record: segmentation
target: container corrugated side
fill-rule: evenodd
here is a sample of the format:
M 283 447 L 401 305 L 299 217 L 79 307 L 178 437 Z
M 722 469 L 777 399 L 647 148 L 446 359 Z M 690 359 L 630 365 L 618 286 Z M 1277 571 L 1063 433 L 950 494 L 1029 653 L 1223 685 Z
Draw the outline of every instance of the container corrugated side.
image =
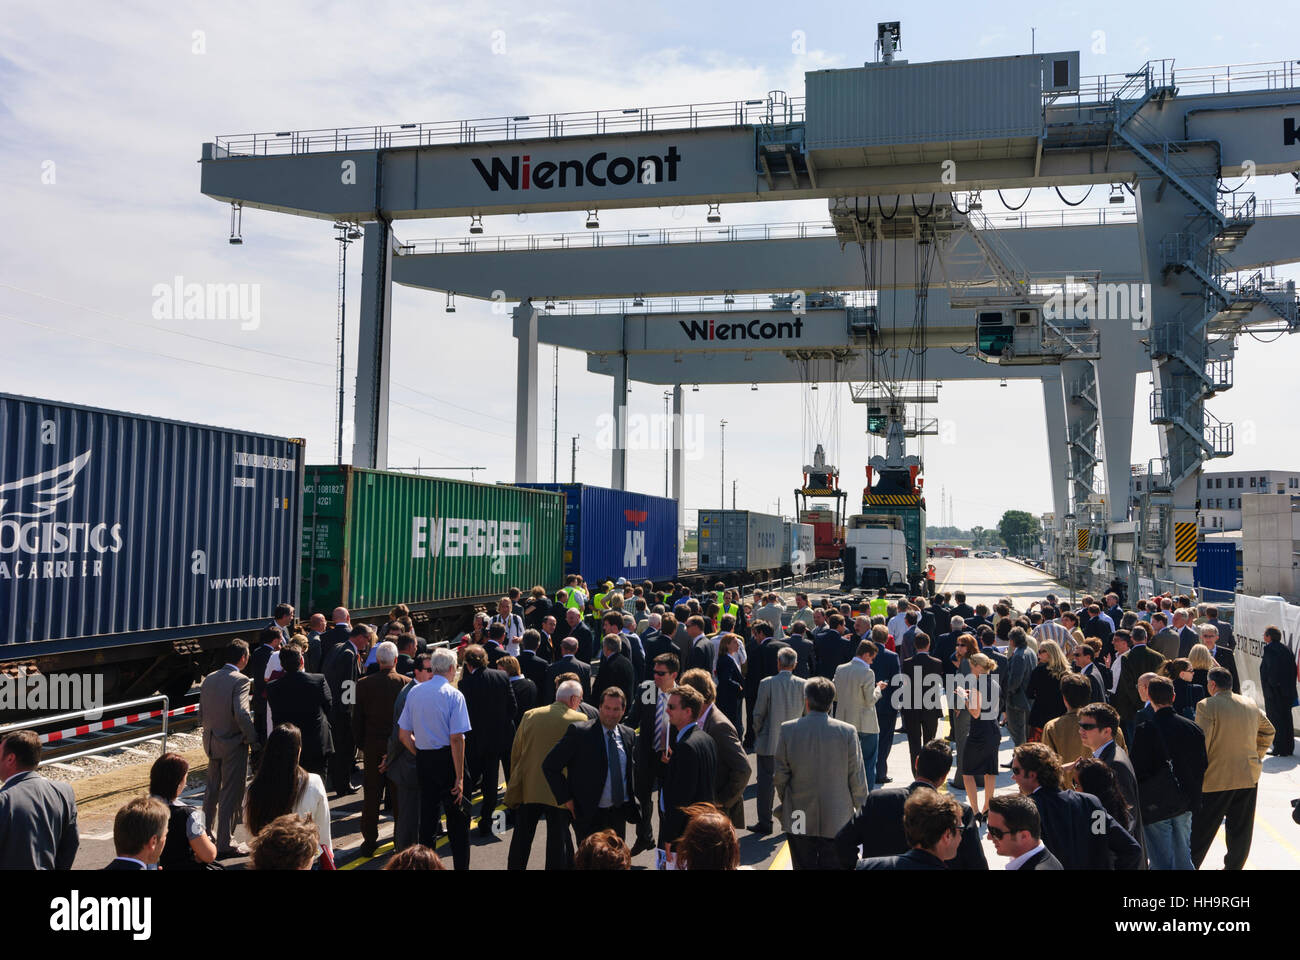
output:
M 552 492 L 346 467 L 328 467 L 308 471 L 318 485 L 332 476 L 342 476 L 346 485 L 342 574 L 339 580 L 346 607 L 365 616 L 383 612 L 402 602 L 417 610 L 455 602 L 476 602 L 499 596 L 512 585 L 525 590 L 539 584 L 551 593 L 562 584 L 563 497 Z M 316 596 L 317 606 L 324 612 L 323 594 Z
M 539 482 L 519 485 L 528 488 L 559 491 L 566 496 L 565 541 L 565 573 L 580 573 L 589 584 L 622 577 L 632 581 L 650 580 L 657 581 L 674 580 L 677 575 L 677 505 L 673 499 L 591 485 Z
M 747 558 L 745 569 L 749 571 L 772 570 L 777 569 L 789 563 L 788 553 L 783 555 L 782 542 L 784 523 L 780 517 L 750 511 L 747 518 L 748 532 Z
M 700 510 L 698 514 L 698 535 L 697 546 L 699 570 L 716 570 L 723 571 L 745 569 L 748 550 L 748 511 L 720 510 Z
M 1236 544 L 1231 542 L 1215 542 L 1201 541 L 1197 546 L 1197 559 L 1194 571 L 1196 586 L 1217 591 L 1233 592 L 1237 581 L 1237 555 Z
M 242 631 L 268 621 L 275 604 L 296 601 L 303 448 L 301 441 L 23 397 L 0 395 L 0 624 L 7 655 L 20 655 L 22 645 L 39 644 L 31 653 L 53 653 Z
M 1043 130 L 1041 61 L 1035 56 L 1019 56 L 807 72 L 805 76 L 807 145 L 810 150 L 948 141 L 953 142 L 1039 136 Z

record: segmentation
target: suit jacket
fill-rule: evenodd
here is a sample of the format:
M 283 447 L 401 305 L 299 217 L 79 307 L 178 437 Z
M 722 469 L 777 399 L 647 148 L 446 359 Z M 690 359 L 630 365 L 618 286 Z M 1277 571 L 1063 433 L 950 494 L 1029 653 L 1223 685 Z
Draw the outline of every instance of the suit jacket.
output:
M 1188 625 L 1181 629 L 1178 633 L 1179 643 L 1177 656 L 1181 657 L 1187 657 L 1193 646 L 1200 642 L 1199 630 L 1192 626 Z
M 781 799 L 780 819 L 787 833 L 796 831 L 793 811 L 804 813 L 801 835 L 832 838 L 865 801 L 868 793 L 861 748 L 856 729 L 848 723 L 830 718 L 826 713 L 813 712 L 802 718 L 782 724 L 774 760 L 774 786 Z
M 815 671 L 817 675 L 833 679 L 836 668 L 850 659 L 856 650 L 858 639 L 854 637 L 847 641 L 833 630 L 829 629 L 814 641 Z
M 921 713 L 927 712 L 938 713 L 942 711 L 942 700 L 938 701 L 935 706 L 920 706 L 927 701 L 927 691 L 942 690 L 943 662 L 925 652 L 919 652 L 902 662 L 901 671 L 909 686 L 916 688 L 919 679 L 920 687 L 904 694 L 903 703 L 909 705 L 903 709 L 904 713 L 914 712 Z M 930 676 L 936 680 L 929 680 Z
M 556 689 L 555 678 L 564 673 L 574 672 L 579 676 L 583 690 L 584 701 L 589 700 L 591 696 L 591 666 L 576 656 L 568 657 L 562 656 L 547 667 L 545 678 L 545 688 L 539 688 L 539 695 L 541 700 L 546 703 L 554 702 Z
M 1262 691 L 1266 704 L 1289 709 L 1296 699 L 1297 683 L 1297 666 L 1296 657 L 1283 642 L 1266 642 L 1261 655 L 1260 674 Z
M 733 826 L 744 827 L 743 794 L 753 773 L 736 728 L 732 721 L 720 711 L 715 703 L 712 709 L 708 709 L 699 727 L 714 740 L 716 764 L 715 802 L 722 811 L 730 816 Z
M 1121 671 L 1115 692 L 1111 699 L 1111 703 L 1119 713 L 1125 726 L 1129 726 L 1143 703 L 1137 691 L 1137 680 L 1146 672 L 1157 673 L 1166 659 L 1149 645 L 1134 645 L 1124 656 L 1121 662 Z
M 813 642 L 805 637 L 801 638 L 797 635 L 792 635 L 782 642 L 782 646 L 787 646 L 795 650 L 798 658 L 794 672 L 798 676 L 806 679 L 818 674 L 816 646 Z
M 300 670 L 285 673 L 269 684 L 267 697 L 271 711 L 273 724 L 292 723 L 300 729 L 302 737 L 302 764 L 305 768 L 318 769 L 325 759 L 334 753 L 333 737 L 329 722 L 332 700 L 325 678 L 321 674 L 304 673 Z
M 1083 745 L 1078 727 L 1078 711 L 1072 709 L 1048 722 L 1043 729 L 1042 742 L 1052 749 L 1061 759 L 1063 763 L 1070 763 L 1092 754 L 1091 750 Z M 1070 775 L 1073 784 L 1073 771 Z
M 1058 871 L 1064 869 L 1061 863 L 1051 852 L 1044 848 L 1024 862 L 1018 869 L 1024 871 Z
M 394 703 L 392 728 L 387 746 L 387 762 L 385 776 L 397 786 L 414 786 L 418 784 L 418 775 L 415 757 L 400 741 L 398 721 L 405 705 L 406 699 L 418 683 L 412 682 L 402 687 L 398 694 Z
M 1125 750 L 1112 740 L 1102 751 L 1099 758 L 1111 768 L 1115 775 L 1122 795 L 1131 808 L 1132 823 L 1124 825 L 1144 848 L 1143 819 L 1138 794 L 1138 782 L 1129 755 Z
M 499 756 L 509 748 L 515 729 L 516 698 L 508 677 L 504 672 L 488 667 L 473 672 L 463 671 L 458 687 L 465 699 L 472 729 L 466 736 L 466 757 L 485 758 Z
M 589 722 L 582 712 L 570 709 L 566 704 L 553 702 L 548 705 L 530 710 L 525 713 L 516 733 L 511 752 L 511 772 L 504 801 L 507 807 L 515 808 L 524 803 L 534 803 L 559 806 L 543 769 L 543 763 L 571 726 Z
M 844 869 L 852 869 L 858 856 L 857 849 L 861 844 L 863 858 L 888 857 L 906 853 L 909 848 L 903 826 L 903 809 L 906 801 L 916 789 L 934 789 L 927 783 L 918 779 L 906 787 L 880 788 L 871 792 L 856 814 L 840 829 L 835 838 L 836 852 Z M 988 866 L 974 812 L 966 802 L 960 802 L 963 820 L 960 846 L 954 858 L 946 863 L 946 867 L 954 869 L 987 870 Z
M 1095 796 L 1070 790 L 1055 791 L 1041 786 L 1031 797 L 1039 810 L 1044 844 L 1067 870 L 1086 869 L 1099 870 L 1122 869 L 1139 869 L 1142 849 L 1132 835 L 1107 812 Z M 1106 828 L 1098 833 L 1093 826 L 1103 822 Z
M 53 870 L 71 870 L 79 845 L 76 802 L 73 790 L 69 784 L 50 780 L 33 771 L 15 774 L 0 787 L 0 869 Z
M 755 753 L 761 756 L 774 756 L 782 725 L 786 722 L 804 716 L 806 680 L 787 670 L 763 679 L 759 685 L 753 723 L 756 732 L 754 746 Z
M 1005 692 L 1007 708 L 1027 710 L 1031 707 L 1028 695 L 1029 680 L 1038 662 L 1036 656 L 1026 647 L 1020 649 L 1013 646 L 1008 650 L 1007 659 L 1006 688 Z
M 1103 680 L 1104 666 L 1093 662 L 1088 664 L 1082 675 L 1086 676 L 1089 680 L 1092 688 L 1092 703 L 1106 703 L 1108 691 L 1107 681 Z
M 521 650 L 518 660 L 520 664 L 521 673 L 535 684 L 539 697 L 545 689 L 547 684 L 547 670 L 550 663 L 536 652 L 528 650 Z
M 412 681 L 394 670 L 386 672 L 380 671 L 364 677 L 357 682 L 355 707 L 352 714 L 352 730 L 355 743 L 365 751 L 381 757 L 385 755 L 392 730 L 394 703 L 401 689 Z
M 914 848 L 901 855 L 865 858 L 857 862 L 855 870 L 946 870 L 946 864 L 927 851 Z
M 633 667 L 628 658 L 621 653 L 616 653 L 601 661 L 598 667 L 595 679 L 592 685 L 593 704 L 598 706 L 604 690 L 612 686 L 621 689 L 626 697 L 625 706 L 625 716 L 630 713 L 634 705 L 635 680 Z
M 349 642 L 350 638 L 350 626 L 346 624 L 333 624 L 320 636 L 319 666 L 323 667 L 326 658 L 333 648 Z
M 836 693 L 835 714 L 836 718 L 850 724 L 861 734 L 880 733 L 876 704 L 882 697 L 872 667 L 857 656 L 836 668 L 834 679 Z
M 209 673 L 202 682 L 200 693 L 200 722 L 202 726 L 204 751 L 211 758 L 226 759 L 255 742 L 254 722 L 250 710 L 250 680 L 231 664 L 226 664 Z
M 578 625 L 569 635 L 578 642 L 577 658 L 585 662 L 591 662 L 599 652 L 593 633 L 585 622 L 580 621 Z
M 956 668 L 952 661 L 955 654 L 957 641 L 960 635 L 950 632 L 945 632 L 936 638 L 932 644 L 930 654 L 943 663 L 946 674 L 954 673 Z
M 541 764 L 543 774 L 557 805 L 562 806 L 571 798 L 574 803 L 574 819 L 580 833 L 584 831 L 581 825 L 589 823 L 598 811 L 600 798 L 611 773 L 606 743 L 606 731 L 600 720 L 574 723 L 566 729 L 558 742 L 547 754 Z M 625 755 L 623 791 L 624 797 L 623 808 L 631 823 L 638 817 L 635 788 L 636 735 L 630 726 L 619 724 L 618 728 Z
M 308 648 L 305 654 L 304 670 L 313 674 L 319 672 L 323 653 L 322 649 L 323 635 L 315 631 L 308 631 Z
M 699 668 L 712 673 L 713 667 L 713 659 L 715 651 L 714 642 L 706 635 L 701 635 L 694 640 L 687 659 L 682 670 Z
M 656 657 L 663 654 L 669 654 L 678 655 L 678 650 L 672 639 L 666 636 L 661 631 L 647 631 L 642 640 L 647 668 L 647 671 L 651 669 L 651 665 Z
M 1217 663 L 1232 675 L 1232 691 L 1239 694 L 1241 690 L 1241 684 L 1234 654 L 1231 650 L 1216 645 L 1211 654 Z
M 148 869 L 142 865 L 138 861 L 117 857 L 102 869 L 105 871 L 143 871 Z
M 892 700 L 892 693 L 894 686 L 894 679 L 901 671 L 901 662 L 897 653 L 881 648 L 872 663 L 872 668 L 877 681 L 883 681 L 887 684 L 882 695 L 876 703 L 876 710 L 881 733 L 892 736 L 893 732 L 892 724 L 897 716 Z
M 699 802 L 713 802 L 715 798 L 717 760 L 714 740 L 696 724 L 685 736 L 678 738 L 678 731 L 671 732 L 672 750 L 660 794 L 663 809 L 660 819 L 660 844 L 673 843 L 679 838 L 687 823 L 683 808 Z
M 742 719 L 740 706 L 744 689 L 744 684 L 741 669 L 730 655 L 719 653 L 715 682 L 717 690 L 716 697 L 717 706 L 728 719 L 738 724 Z
M 1200 727 L 1178 714 L 1171 708 L 1158 709 L 1150 722 L 1137 725 L 1129 757 L 1141 796 L 1142 785 L 1158 775 L 1167 758 L 1172 761 L 1174 773 L 1186 803 L 1185 809 L 1194 811 L 1199 807 L 1203 781 L 1208 764 L 1205 737 Z M 1155 822 L 1184 811 L 1158 811 L 1148 823 Z
M 343 696 L 347 684 L 353 684 L 352 691 L 363 675 L 363 664 L 356 647 L 349 641 L 333 647 L 325 657 L 322 667 L 322 672 L 329 686 L 332 700 L 331 724 L 337 741 L 341 733 L 346 732 L 350 737 L 351 719 L 356 696 Z
M 526 712 L 537 707 L 537 687 L 529 678 L 522 677 L 510 680 L 516 698 L 516 711 L 514 717 L 516 732 L 521 721 Z
M 1167 626 L 1152 637 L 1148 645 L 1167 659 L 1172 659 L 1186 655 L 1180 651 L 1181 644 L 1180 634 L 1171 627 Z
M 1275 729 L 1253 701 L 1235 693 L 1222 691 L 1199 702 L 1196 709 L 1196 723 L 1205 733 L 1208 762 L 1201 790 L 1208 792 L 1252 788 L 1258 784 L 1262 760 L 1273 740 Z
M 1207 620 L 1206 622 L 1215 625 L 1219 632 L 1219 645 L 1231 649 L 1235 649 L 1235 638 L 1232 630 L 1231 625 L 1221 620 Z

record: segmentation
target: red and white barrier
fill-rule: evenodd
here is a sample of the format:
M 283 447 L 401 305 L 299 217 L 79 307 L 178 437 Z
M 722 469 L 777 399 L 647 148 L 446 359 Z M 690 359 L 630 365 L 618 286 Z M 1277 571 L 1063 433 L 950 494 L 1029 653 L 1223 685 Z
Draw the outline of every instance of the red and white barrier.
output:
M 44 744 L 56 743 L 66 739 L 114 729 L 147 720 L 160 718 L 165 712 L 161 709 L 132 714 L 100 721 L 40 735 L 40 741 Z M 195 703 L 165 711 L 168 717 L 197 713 L 199 709 L 199 703 Z

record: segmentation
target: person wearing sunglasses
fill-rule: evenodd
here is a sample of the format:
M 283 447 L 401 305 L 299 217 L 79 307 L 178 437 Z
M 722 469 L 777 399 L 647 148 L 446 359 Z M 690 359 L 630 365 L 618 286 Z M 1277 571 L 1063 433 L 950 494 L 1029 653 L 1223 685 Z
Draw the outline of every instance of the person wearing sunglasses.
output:
M 1014 795 L 1001 795 L 991 800 L 987 834 L 999 856 L 1009 857 L 1006 870 L 1057 871 L 1063 870 L 1061 863 L 1046 847 L 1041 838 L 1041 823 L 1038 810 L 1033 801 L 1026 797 Z

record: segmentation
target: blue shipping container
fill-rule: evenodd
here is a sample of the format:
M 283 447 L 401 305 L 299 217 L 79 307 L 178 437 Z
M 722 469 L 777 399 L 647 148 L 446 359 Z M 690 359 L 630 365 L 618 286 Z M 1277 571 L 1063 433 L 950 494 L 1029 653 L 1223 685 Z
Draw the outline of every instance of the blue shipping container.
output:
M 1197 545 L 1197 560 L 1194 570 L 1195 585 L 1202 588 L 1230 593 L 1234 592 L 1238 580 L 1237 545 L 1231 542 L 1216 542 L 1200 541 Z M 1215 597 L 1221 602 L 1226 598 Z
M 0 394 L 0 626 L 6 656 L 36 655 L 241 631 L 265 625 L 278 602 L 295 603 L 299 580 L 303 444 L 298 441 Z
M 673 499 L 583 484 L 555 483 L 528 483 L 520 486 L 563 492 L 566 498 L 564 545 L 564 569 L 566 574 L 578 573 L 590 584 L 623 577 L 631 581 L 652 580 L 657 582 L 673 580 L 678 576 L 677 505 Z

